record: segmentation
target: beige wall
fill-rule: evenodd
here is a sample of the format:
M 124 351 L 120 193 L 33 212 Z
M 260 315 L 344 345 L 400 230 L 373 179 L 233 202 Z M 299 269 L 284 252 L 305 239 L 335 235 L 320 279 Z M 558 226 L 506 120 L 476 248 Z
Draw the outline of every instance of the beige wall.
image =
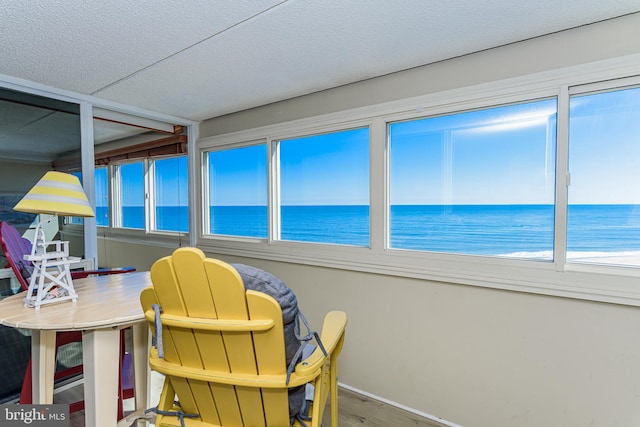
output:
M 346 310 L 350 319 L 339 379 L 344 384 L 466 427 L 529 427 L 640 426 L 640 312 L 638 308 L 443 283 L 264 260 L 231 258 L 220 254 L 220 258 L 264 268 L 284 280 L 297 293 L 302 309 L 314 326 L 319 326 L 324 312 L 333 309 Z M 446 89 L 640 52 L 640 14 L 520 43 L 232 115 L 206 121 L 201 127 L 202 137 Z M 140 269 L 147 269 L 156 258 L 171 253 L 171 249 L 132 244 L 99 242 L 99 250 L 108 256 L 110 265 L 135 265 Z
M 320 327 L 323 315 L 329 310 L 338 309 L 348 312 L 349 322 L 339 377 L 341 383 L 428 414 L 468 427 L 531 427 L 640 426 L 640 339 L 640 312 L 637 308 L 426 281 L 211 254 L 228 262 L 239 262 L 262 268 L 278 276 L 294 290 L 304 313 L 314 327 Z M 111 256 L 114 265 L 136 265 L 140 270 L 147 269 L 154 260 L 171 253 L 172 249 L 119 243 Z

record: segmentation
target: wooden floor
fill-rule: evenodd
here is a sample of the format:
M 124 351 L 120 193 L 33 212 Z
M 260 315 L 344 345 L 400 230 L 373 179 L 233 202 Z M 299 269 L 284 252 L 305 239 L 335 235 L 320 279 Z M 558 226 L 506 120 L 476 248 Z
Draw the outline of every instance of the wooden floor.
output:
M 411 426 L 416 427 L 445 427 L 445 425 L 427 419 L 390 405 L 341 388 L 339 392 L 339 427 L 362 427 L 366 426 L 395 427 Z M 57 396 L 55 400 L 61 403 L 68 403 L 69 399 L 75 399 L 79 396 L 77 391 L 69 390 Z M 71 427 L 85 427 L 83 411 L 71 414 Z M 324 427 L 330 427 L 330 417 L 327 409 L 324 418 Z

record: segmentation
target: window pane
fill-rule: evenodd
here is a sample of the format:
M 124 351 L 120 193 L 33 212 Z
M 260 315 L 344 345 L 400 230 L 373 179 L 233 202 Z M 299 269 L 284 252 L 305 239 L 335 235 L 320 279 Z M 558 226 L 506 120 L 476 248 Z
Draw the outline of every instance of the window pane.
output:
M 75 224 L 82 225 L 83 223 L 83 218 L 81 217 L 67 217 L 69 225 L 70 224 Z M 82 184 L 83 181 L 82 176 L 82 172 L 80 171 L 75 171 L 71 172 L 71 174 L 78 178 L 81 184 Z
M 120 166 L 121 190 L 122 197 L 121 204 L 122 226 L 126 228 L 132 228 L 145 229 L 144 194 L 144 166 L 142 162 L 135 162 L 137 163 L 124 164 Z
M 574 96 L 570 100 L 569 161 L 571 176 L 569 196 L 567 235 L 567 257 L 569 261 L 640 266 L 640 192 L 637 187 L 640 180 L 640 87 L 588 95 Z
M 209 170 L 209 196 L 210 234 L 238 236 L 261 238 L 267 238 L 267 158 L 266 145 L 262 145 L 212 152 L 208 152 Z
M 108 182 L 108 169 L 105 167 L 95 169 L 95 180 L 96 202 L 96 221 L 98 226 L 109 226 L 109 205 Z
M 154 161 L 155 179 L 155 205 L 156 219 L 155 230 L 178 231 L 184 232 L 188 231 L 188 205 L 187 182 L 187 156 L 172 158 Z
M 553 99 L 390 124 L 390 247 L 395 248 L 465 254 L 516 257 L 548 260 L 553 258 L 553 250 L 556 120 L 557 105 Z
M 280 141 L 280 150 L 281 239 L 285 240 L 341 244 L 363 246 L 369 246 L 369 128 L 364 128 L 307 137 Z

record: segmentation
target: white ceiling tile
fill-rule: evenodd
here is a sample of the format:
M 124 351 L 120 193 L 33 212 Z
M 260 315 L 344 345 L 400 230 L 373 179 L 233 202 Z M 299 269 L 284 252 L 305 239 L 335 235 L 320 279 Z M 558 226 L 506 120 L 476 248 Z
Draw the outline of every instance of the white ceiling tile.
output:
M 292 97 L 525 39 L 604 18 L 613 13 L 620 13 L 630 8 L 631 2 L 618 2 L 619 9 L 603 8 L 599 1 L 582 1 L 578 7 L 575 2 L 565 1 L 514 2 L 510 0 L 486 0 L 482 2 L 394 1 L 345 2 L 340 0 L 326 0 L 322 2 L 307 0 L 286 3 L 173 56 L 96 94 L 101 97 L 151 109 L 160 106 L 170 114 L 197 119 L 203 119 Z
M 32 0 L 28 2 L 3 2 L 0 15 L 0 73 L 171 115 L 199 120 L 458 56 L 626 14 L 640 11 L 640 0 L 543 0 L 533 1 L 493 0 L 462 0 L 445 2 L 433 0 L 379 0 L 357 1 L 331 0 L 194 0 L 183 2 L 167 0 L 109 1 Z
M 59 88 L 90 94 L 129 75 L 147 67 L 270 8 L 279 4 L 280 0 L 241 0 L 227 1 L 191 0 L 187 3 L 167 0 L 140 0 L 133 2 L 120 0 L 102 1 L 64 1 L 32 0 L 28 2 L 3 2 L 0 18 L 0 58 L 14 58 L 0 63 L 0 73 L 23 78 Z

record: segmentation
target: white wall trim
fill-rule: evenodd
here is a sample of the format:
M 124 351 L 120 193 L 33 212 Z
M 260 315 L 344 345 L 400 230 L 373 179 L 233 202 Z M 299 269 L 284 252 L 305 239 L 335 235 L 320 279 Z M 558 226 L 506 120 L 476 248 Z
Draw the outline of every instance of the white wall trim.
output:
M 140 117 L 162 122 L 185 126 L 194 125 L 198 123 L 194 121 L 148 110 L 103 99 L 93 96 L 60 89 L 27 80 L 0 74 L 0 87 L 31 94 L 78 104 L 87 103 L 97 108 Z
M 89 103 L 81 102 L 80 107 L 81 149 L 81 156 L 83 187 L 89 201 L 95 212 L 96 201 L 95 192 L 94 157 L 94 145 L 93 108 Z M 94 265 L 98 265 L 98 256 L 96 226 L 97 222 L 95 217 L 85 218 L 83 222 L 84 230 L 84 258 L 92 260 Z

